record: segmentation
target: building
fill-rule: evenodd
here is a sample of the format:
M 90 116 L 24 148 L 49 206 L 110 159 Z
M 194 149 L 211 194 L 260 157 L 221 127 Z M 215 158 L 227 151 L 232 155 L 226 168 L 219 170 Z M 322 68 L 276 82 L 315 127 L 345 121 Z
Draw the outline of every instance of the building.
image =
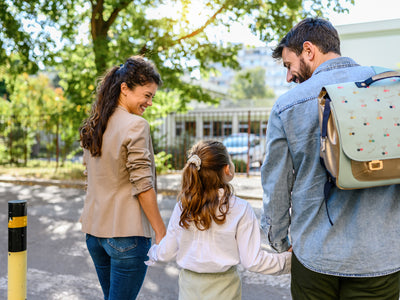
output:
M 232 134 L 241 133 L 251 133 L 260 136 L 265 136 L 270 108 L 252 108 L 247 108 L 200 109 L 196 109 L 185 114 L 180 114 L 172 113 L 167 116 L 163 125 L 159 132 L 160 136 L 166 137 L 167 144 L 174 144 L 176 140 L 185 136 L 197 140 L 214 138 L 215 139 L 221 139 Z
M 393 19 L 391 20 L 377 21 L 373 22 L 352 24 L 336 26 L 341 40 L 341 44 L 342 56 L 349 56 L 356 60 L 356 62 L 362 65 L 373 66 L 380 66 L 396 70 L 400 70 L 400 19 Z
M 273 51 L 268 47 L 245 47 L 238 52 L 238 61 L 242 69 L 250 69 L 258 67 L 263 67 L 265 70 L 266 80 L 265 84 L 274 91 L 276 97 L 281 95 L 291 88 L 291 84 L 286 82 L 286 72 L 281 63 L 274 60 L 271 55 Z M 234 78 L 236 71 L 222 66 L 219 64 L 214 65 L 219 73 L 209 77 L 206 83 L 208 88 L 213 88 L 228 94 L 229 88 Z

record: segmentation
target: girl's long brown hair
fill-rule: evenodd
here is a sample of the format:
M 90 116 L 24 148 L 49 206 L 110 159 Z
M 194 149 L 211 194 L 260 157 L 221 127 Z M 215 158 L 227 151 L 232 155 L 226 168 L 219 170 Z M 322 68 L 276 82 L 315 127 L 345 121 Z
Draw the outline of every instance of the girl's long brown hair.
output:
M 92 156 L 101 156 L 101 152 L 103 136 L 107 126 L 108 121 L 117 106 L 121 90 L 121 85 L 124 81 L 130 89 L 134 89 L 138 85 L 142 86 L 151 83 L 155 83 L 159 86 L 163 83 L 159 74 L 151 63 L 145 60 L 140 56 L 132 56 L 122 65 L 112 67 L 105 75 L 102 79 L 97 89 L 97 98 L 92 107 L 90 115 L 83 123 L 80 129 L 80 138 L 82 147 L 89 150 Z
M 217 141 L 200 141 L 192 147 L 189 153 L 189 158 L 195 154 L 202 160 L 199 171 L 194 163 L 187 163 L 183 170 L 181 191 L 178 197 L 181 203 L 182 209 L 179 225 L 187 229 L 192 222 L 200 230 L 205 230 L 209 229 L 213 221 L 218 224 L 223 224 L 229 211 L 229 200 L 233 192 L 232 186 L 228 183 L 224 181 L 224 167 L 230 164 L 229 155 L 224 145 Z M 222 198 L 218 190 L 223 188 L 223 193 Z

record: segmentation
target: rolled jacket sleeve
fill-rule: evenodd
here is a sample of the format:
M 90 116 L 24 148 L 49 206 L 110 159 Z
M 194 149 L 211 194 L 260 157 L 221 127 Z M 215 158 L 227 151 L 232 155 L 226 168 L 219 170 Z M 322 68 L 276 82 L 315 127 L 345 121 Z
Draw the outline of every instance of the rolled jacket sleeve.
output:
M 130 130 L 128 135 L 126 147 L 127 149 L 127 158 L 126 167 L 129 173 L 129 179 L 132 184 L 132 195 L 135 196 L 152 188 L 154 188 L 152 162 L 150 129 L 148 123 L 143 118 L 140 123 Z
M 263 206 L 264 210 L 261 220 L 261 226 L 268 237 L 269 243 L 276 251 L 281 252 L 286 251 L 289 247 L 288 231 L 290 224 L 290 218 L 291 192 L 294 180 L 293 163 L 290 153 L 288 144 L 282 122 L 277 112 L 273 109 L 268 122 L 266 152 L 266 157 L 261 168 L 261 176 L 263 191 Z

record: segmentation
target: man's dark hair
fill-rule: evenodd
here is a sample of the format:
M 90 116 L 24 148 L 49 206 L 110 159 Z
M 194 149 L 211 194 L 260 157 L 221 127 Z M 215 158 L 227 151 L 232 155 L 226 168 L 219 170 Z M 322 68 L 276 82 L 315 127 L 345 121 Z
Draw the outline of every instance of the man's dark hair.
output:
M 317 46 L 322 53 L 325 54 L 329 52 L 333 52 L 341 56 L 340 49 L 340 40 L 337 31 L 329 21 L 317 17 L 315 18 L 306 18 L 293 27 L 284 37 L 273 51 L 272 56 L 275 59 L 281 59 L 283 49 L 287 48 L 292 51 L 298 56 L 303 52 L 303 43 L 308 41 Z

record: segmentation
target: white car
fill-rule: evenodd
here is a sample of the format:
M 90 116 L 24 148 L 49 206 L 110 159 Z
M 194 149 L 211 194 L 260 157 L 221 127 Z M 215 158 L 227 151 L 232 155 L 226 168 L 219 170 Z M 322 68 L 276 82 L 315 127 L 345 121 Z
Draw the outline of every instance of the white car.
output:
M 231 156 L 232 160 L 239 160 L 243 161 L 247 163 L 247 159 L 249 155 L 250 161 L 250 166 L 257 162 L 260 167 L 264 159 L 265 153 L 265 147 L 261 141 L 259 137 L 253 134 L 248 135 L 247 133 L 239 133 L 237 134 L 233 134 L 224 139 L 223 143 Z M 250 144 L 250 147 L 247 146 Z

